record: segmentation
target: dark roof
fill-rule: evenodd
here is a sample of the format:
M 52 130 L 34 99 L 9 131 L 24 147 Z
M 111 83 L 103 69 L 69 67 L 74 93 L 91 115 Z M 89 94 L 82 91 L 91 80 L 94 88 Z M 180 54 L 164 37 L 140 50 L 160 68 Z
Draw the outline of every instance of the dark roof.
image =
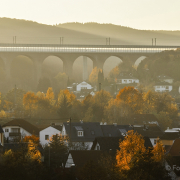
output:
M 108 151 L 112 150 L 110 151 L 114 154 L 112 155 L 115 155 L 117 150 L 120 150 L 119 146 L 119 142 L 120 142 L 124 140 L 124 136 L 120 136 L 118 137 L 98 137 L 94 140 L 91 150 L 94 150 L 97 143 L 99 144 L 101 152 L 102 151 L 110 152 Z M 144 143 L 145 147 L 147 148 L 151 148 L 153 147 L 151 142 L 149 138 L 150 137 L 143 137 L 145 142 Z
M 139 125 L 148 124 L 150 122 L 158 122 L 158 120 L 154 114 L 135 114 L 130 117 L 131 121 L 134 125 Z
M 135 131 L 145 137 L 146 136 L 150 138 L 153 138 L 162 137 L 164 133 L 158 125 L 154 124 L 150 124 L 146 125 L 143 125 L 138 127 L 134 127 L 134 131 Z
M 92 161 L 96 163 L 98 163 L 99 159 L 100 160 L 102 153 L 102 151 L 98 151 L 86 150 L 72 150 L 68 153 L 72 155 L 72 158 L 76 167 L 78 168 L 82 167 L 87 163 Z
M 162 140 L 174 140 L 180 137 L 180 136 L 179 132 L 164 132 L 164 134 L 159 138 Z
M 127 131 L 134 129 L 128 125 L 101 125 L 101 127 L 103 134 L 104 137 L 118 137 L 122 135 L 122 133 L 124 133 L 129 132 Z
M 22 119 L 15 119 L 13 120 L 12 120 L 2 126 L 2 127 L 11 126 L 17 126 L 21 127 L 27 131 L 28 132 L 35 135 L 39 136 L 39 129 L 33 125 L 26 121 Z
M 111 149 L 114 154 L 115 151 L 115 154 L 118 149 L 119 151 L 119 142 L 123 140 L 125 138 L 122 136 L 118 136 L 120 137 L 99 137 L 95 138 L 95 139 L 92 146 L 91 150 L 94 150 L 97 143 L 99 144 L 100 148 L 101 151 L 105 151 L 109 152 Z
M 180 156 L 180 138 L 179 138 L 175 139 L 175 140 L 172 146 L 171 147 L 170 151 L 169 149 L 169 154 L 172 156 Z
M 51 126 L 58 130 L 61 131 L 62 131 L 62 125 L 55 125 Z
M 103 137 L 103 135 L 100 124 L 99 122 L 72 122 L 71 125 L 71 136 L 70 133 L 70 127 L 69 123 L 63 123 L 64 127 L 65 125 L 66 132 L 69 136 L 70 134 L 71 141 L 75 142 L 79 141 L 77 142 L 93 142 L 96 136 L 97 137 Z M 78 136 L 77 135 L 77 130 L 75 128 L 76 126 L 81 127 L 83 130 L 84 135 L 80 137 Z
M 4 132 L 1 125 L 0 126 L 0 133 L 4 133 Z

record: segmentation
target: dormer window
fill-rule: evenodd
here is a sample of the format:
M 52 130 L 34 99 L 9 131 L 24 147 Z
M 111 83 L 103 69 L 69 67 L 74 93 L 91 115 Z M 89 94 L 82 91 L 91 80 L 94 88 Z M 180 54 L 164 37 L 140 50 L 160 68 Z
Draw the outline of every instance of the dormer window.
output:
M 76 132 L 77 132 L 77 136 L 80 137 L 84 136 L 84 132 L 82 126 L 75 126 Z
M 83 136 L 83 131 L 78 131 L 78 136 Z

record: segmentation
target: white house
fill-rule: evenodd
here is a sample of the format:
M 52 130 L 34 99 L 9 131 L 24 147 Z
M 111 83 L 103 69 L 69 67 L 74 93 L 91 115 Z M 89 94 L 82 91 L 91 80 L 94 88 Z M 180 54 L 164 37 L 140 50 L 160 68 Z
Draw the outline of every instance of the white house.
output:
M 135 83 L 139 83 L 139 79 L 136 78 L 131 76 L 121 76 L 123 75 L 119 76 L 118 77 L 116 81 L 117 84 L 126 84 Z
M 89 84 L 84 81 L 82 82 L 76 86 L 76 91 L 87 90 L 91 90 L 93 87 Z
M 154 84 L 154 88 L 156 92 L 168 92 L 172 91 L 173 87 L 172 85 L 166 82 L 158 82 L 158 84 L 157 82 L 155 86 Z
M 15 119 L 7 123 L 2 126 L 4 132 L 4 136 L 7 141 L 13 141 L 17 139 L 21 139 L 25 137 L 26 136 L 30 136 L 34 134 L 34 135 L 39 136 L 39 129 L 33 125 L 26 121 L 22 119 Z
M 158 81 L 165 82 L 172 84 L 174 79 L 168 76 L 164 75 L 160 75 L 156 77 L 160 80 Z
M 60 125 L 54 125 L 50 126 L 41 130 L 39 133 L 40 142 L 42 146 L 44 146 L 49 143 L 49 141 L 53 135 L 59 134 L 63 134 L 61 132 L 62 130 L 62 126 Z

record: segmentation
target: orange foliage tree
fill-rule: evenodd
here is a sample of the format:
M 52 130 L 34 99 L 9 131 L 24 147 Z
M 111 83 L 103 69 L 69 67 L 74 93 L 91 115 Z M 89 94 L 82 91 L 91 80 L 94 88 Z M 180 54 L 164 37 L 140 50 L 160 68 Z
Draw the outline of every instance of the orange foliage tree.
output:
M 136 132 L 134 133 L 133 129 L 132 131 L 128 131 L 127 135 L 123 141 L 119 143 L 120 150 L 118 151 L 117 152 L 116 158 L 117 162 L 117 165 L 120 171 L 123 170 L 129 170 L 130 168 L 132 158 L 137 154 L 137 153 L 142 152 L 142 153 L 146 151 L 146 149 L 144 145 L 144 141 L 143 137 Z
M 116 98 L 117 100 L 121 100 L 122 101 L 127 105 L 129 106 L 131 113 L 139 114 L 143 112 L 143 105 L 144 101 L 143 100 L 142 93 L 141 93 L 136 89 L 133 87 L 124 87 L 123 89 L 119 91 L 119 93 Z

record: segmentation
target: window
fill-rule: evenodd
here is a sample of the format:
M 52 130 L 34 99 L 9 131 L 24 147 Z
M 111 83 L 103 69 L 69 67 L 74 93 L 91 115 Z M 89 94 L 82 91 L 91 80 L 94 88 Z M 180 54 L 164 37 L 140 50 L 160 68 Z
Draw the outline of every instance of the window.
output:
M 5 132 L 9 132 L 9 129 L 5 129 Z
M 83 136 L 83 131 L 78 131 L 78 136 Z
M 49 135 L 45 135 L 45 140 L 49 140 Z

